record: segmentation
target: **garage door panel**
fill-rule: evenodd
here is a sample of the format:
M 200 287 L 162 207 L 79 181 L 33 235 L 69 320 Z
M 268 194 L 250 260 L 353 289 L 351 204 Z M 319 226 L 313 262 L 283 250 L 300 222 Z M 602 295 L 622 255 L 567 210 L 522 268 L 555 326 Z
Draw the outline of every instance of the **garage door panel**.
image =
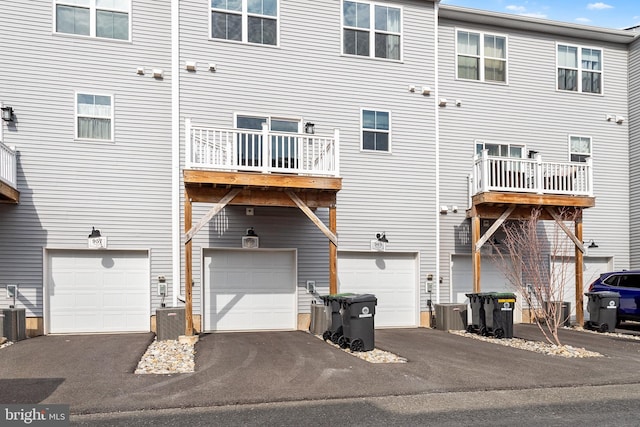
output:
M 358 253 L 340 252 L 338 256 L 339 292 L 367 293 L 376 295 L 377 301 L 375 323 L 376 327 L 399 327 L 418 326 L 417 277 L 417 258 L 415 254 L 409 253 Z
M 204 301 L 205 321 L 205 330 L 214 331 L 255 330 L 289 330 L 296 328 L 296 288 L 295 251 L 291 250 L 278 251 L 224 250 L 210 250 L 205 256 Z
M 147 252 L 135 251 L 49 251 L 48 264 L 49 332 L 56 333 L 96 332 L 136 332 L 149 330 L 150 302 L 150 291 L 148 257 Z

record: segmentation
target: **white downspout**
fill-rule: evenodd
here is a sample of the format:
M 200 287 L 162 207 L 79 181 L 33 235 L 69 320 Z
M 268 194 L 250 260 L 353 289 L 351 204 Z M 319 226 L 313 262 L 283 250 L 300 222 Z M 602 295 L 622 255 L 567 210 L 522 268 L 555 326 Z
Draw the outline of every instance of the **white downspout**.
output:
M 436 288 L 435 302 L 440 304 L 440 289 L 441 285 L 440 280 L 441 275 L 440 270 L 440 242 L 441 238 L 440 227 L 440 214 L 439 210 L 440 202 L 440 139 L 439 108 L 437 100 L 439 96 L 439 50 L 438 46 L 439 22 L 439 1 L 434 1 L 434 43 L 435 95 L 433 98 L 435 123 L 435 182 L 436 192 L 435 196 L 436 200 L 434 212 L 436 224 L 435 249 L 436 255 L 435 278 L 435 290 Z
M 180 87 L 179 80 L 180 68 L 179 64 L 180 58 L 179 52 L 180 32 L 179 5 L 179 0 L 171 0 L 171 92 L 172 106 L 171 110 L 172 120 L 172 165 L 171 169 L 172 181 L 171 209 L 172 217 L 172 306 L 176 307 L 178 303 L 178 297 L 181 287 L 181 219 L 180 208 L 181 204 L 180 173 Z

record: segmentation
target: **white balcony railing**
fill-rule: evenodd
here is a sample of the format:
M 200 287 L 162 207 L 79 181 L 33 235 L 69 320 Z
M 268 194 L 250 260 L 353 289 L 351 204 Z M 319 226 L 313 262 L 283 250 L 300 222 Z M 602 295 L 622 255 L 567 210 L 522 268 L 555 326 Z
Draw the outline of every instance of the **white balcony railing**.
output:
M 585 162 L 543 162 L 541 156 L 537 153 L 534 159 L 520 159 L 488 156 L 488 150 L 483 150 L 481 154 L 475 156 L 473 171 L 470 177 L 470 195 L 491 191 L 568 195 L 577 196 L 593 196 L 593 174 L 592 161 L 589 157 Z
M 186 169 L 194 169 L 239 171 L 248 171 L 268 173 L 291 173 L 304 175 L 339 176 L 339 131 L 335 130 L 333 135 L 325 137 L 311 134 L 278 132 L 269 131 L 265 123 L 262 130 L 230 129 L 195 127 L 191 125 L 191 121 L 186 119 Z
M 17 189 L 17 172 L 16 153 L 15 149 L 0 142 L 0 180 L 15 189 Z

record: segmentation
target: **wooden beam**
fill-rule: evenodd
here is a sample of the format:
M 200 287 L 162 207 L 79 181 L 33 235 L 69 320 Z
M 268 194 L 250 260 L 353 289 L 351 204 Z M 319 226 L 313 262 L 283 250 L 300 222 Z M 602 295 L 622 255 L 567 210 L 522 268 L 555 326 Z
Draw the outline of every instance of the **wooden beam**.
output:
M 183 175 L 185 184 L 194 183 L 208 183 L 221 185 L 240 186 L 271 187 L 280 188 L 313 189 L 335 190 L 336 191 L 341 189 L 342 178 L 286 174 L 273 174 L 238 172 L 226 172 L 194 170 L 184 170 Z
M 509 204 L 526 205 L 549 206 L 577 207 L 586 208 L 595 207 L 595 197 L 579 196 L 557 195 L 549 194 L 543 195 L 528 193 L 500 192 L 485 192 L 473 196 L 472 201 L 472 205 L 487 204 Z
M 479 250 L 477 244 L 479 240 L 480 236 L 480 218 L 474 210 L 474 215 L 471 219 L 472 224 L 472 248 L 474 248 L 473 253 L 472 261 L 473 277 L 473 292 L 476 293 L 480 292 L 481 288 L 480 284 L 481 272 L 481 254 Z
M 195 234 L 203 227 L 239 193 L 242 189 L 236 188 L 231 190 L 224 196 L 220 202 L 216 203 L 195 226 L 191 227 L 186 233 L 186 242 L 190 242 Z
M 578 326 L 582 326 L 584 322 L 583 301 L 583 252 L 576 245 L 575 254 L 575 305 L 576 321 Z M 575 235 L 582 243 L 583 235 L 583 231 L 582 212 L 580 212 L 580 216 L 575 220 Z
M 291 207 L 295 208 L 296 204 L 280 189 L 255 189 L 245 188 L 227 205 L 261 206 L 278 207 Z M 206 187 L 187 185 L 192 202 L 217 203 L 228 193 L 229 189 L 224 187 Z M 311 191 L 304 191 L 297 193 L 303 202 L 311 208 L 322 207 L 330 207 L 336 203 L 336 191 L 313 190 Z
M 20 194 L 19 191 L 1 181 L 0 182 L 0 203 L 10 203 L 15 204 L 19 203 L 19 198 Z
M 586 251 L 583 245 L 582 240 L 577 238 L 571 230 L 564 224 L 563 219 L 553 208 L 546 206 L 544 208 L 555 220 L 558 225 L 565 233 L 574 243 L 576 247 L 576 249 L 583 253 Z
M 193 309 L 192 288 L 193 276 L 192 271 L 193 267 L 192 260 L 192 241 L 188 240 L 185 244 L 185 314 L 186 320 L 185 331 L 185 335 L 189 336 L 193 336 Z M 185 189 L 184 214 L 185 230 L 190 230 L 192 223 L 192 202 L 187 191 Z
M 338 242 L 336 234 L 325 225 L 315 214 L 309 207 L 305 205 L 303 201 L 291 190 L 284 191 L 304 213 L 308 216 L 333 244 L 333 245 L 337 246 Z
M 329 241 L 329 293 L 334 294 L 338 293 L 337 284 L 337 245 L 333 241 Z M 334 205 L 329 208 L 329 227 L 334 235 L 337 233 L 337 217 L 336 206 Z
M 486 241 L 491 237 L 510 215 L 515 209 L 515 205 L 510 205 L 502 214 L 479 240 L 476 244 L 475 250 L 479 251 Z

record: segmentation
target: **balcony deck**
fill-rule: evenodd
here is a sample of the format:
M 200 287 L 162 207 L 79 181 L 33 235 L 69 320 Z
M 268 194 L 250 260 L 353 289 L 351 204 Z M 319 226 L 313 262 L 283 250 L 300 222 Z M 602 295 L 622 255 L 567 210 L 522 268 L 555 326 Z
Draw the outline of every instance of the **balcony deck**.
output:
M 185 185 L 194 201 L 210 202 L 221 199 L 231 188 L 240 188 L 241 192 L 232 200 L 231 204 L 261 206 L 297 206 L 284 191 L 295 191 L 310 208 L 335 205 L 336 192 L 342 188 L 339 176 L 339 133 L 337 129 L 331 137 L 298 133 L 272 132 L 266 126 L 261 130 L 229 129 L 194 127 L 188 119 L 186 125 L 187 139 L 185 169 L 183 175 Z
M 486 149 L 474 159 L 473 172 L 469 179 L 470 210 L 481 210 L 480 215 L 485 218 L 498 218 L 506 205 L 512 205 L 515 209 L 509 218 L 527 218 L 531 211 L 531 206 L 581 209 L 595 206 L 595 199 L 593 195 L 593 169 L 591 159 L 584 162 L 543 162 L 541 156 L 537 154 L 534 159 L 519 159 L 488 156 Z M 468 216 L 473 216 L 473 212 L 468 212 Z
M 16 153 L 15 149 L 0 142 L 0 203 L 12 203 L 17 204 L 19 201 L 19 192 L 17 189 L 17 166 Z

